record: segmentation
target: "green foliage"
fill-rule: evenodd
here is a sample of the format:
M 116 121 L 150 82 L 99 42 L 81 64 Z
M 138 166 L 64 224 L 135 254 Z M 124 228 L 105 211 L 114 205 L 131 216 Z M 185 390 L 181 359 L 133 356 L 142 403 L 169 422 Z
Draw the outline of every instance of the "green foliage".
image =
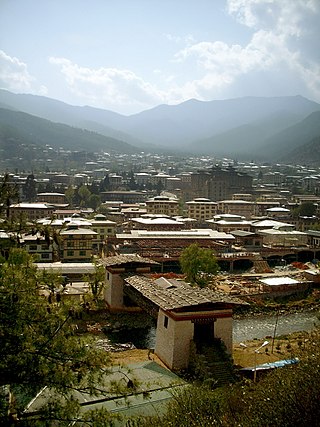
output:
M 219 270 L 219 266 L 213 251 L 209 249 L 204 248 L 200 248 L 197 244 L 192 244 L 182 251 L 180 258 L 180 265 L 183 273 L 186 274 L 187 280 L 189 280 L 192 284 L 196 284 L 202 287 L 206 285 L 210 279 L 210 276 L 217 274 Z
M 73 313 L 82 307 L 73 306 L 62 297 L 63 291 L 57 277 L 53 275 L 40 273 L 36 268 L 31 257 L 24 251 L 20 249 L 15 249 L 10 252 L 8 259 L 0 267 L 0 334 L 1 338 L 0 355 L 0 374 L 1 384 L 7 384 L 12 392 L 18 387 L 31 396 L 45 386 L 49 387 L 53 396 L 57 393 L 64 395 L 63 406 L 69 407 L 68 412 L 69 419 L 73 417 L 78 409 L 78 404 L 74 401 L 73 394 L 74 389 L 86 391 L 90 394 L 95 393 L 95 388 L 102 376 L 102 369 L 108 361 L 104 352 L 99 351 L 75 334 Z M 48 416 L 48 410 L 51 414 L 49 418 L 57 416 L 61 401 L 46 402 L 39 409 L 40 418 Z M 7 411 L 1 411 L 0 416 L 0 422 L 6 423 Z M 19 405 L 13 409 L 19 413 Z
M 178 427 L 182 426 L 201 427 L 219 426 L 224 427 L 290 427 L 294 426 L 305 427 L 320 425 L 320 407 L 319 403 L 320 381 L 320 330 L 311 333 L 304 349 L 300 350 L 298 364 L 277 369 L 267 374 L 256 383 L 249 380 L 241 381 L 234 385 L 212 391 L 204 386 L 192 386 L 177 394 L 170 403 L 165 417 L 149 418 L 140 423 L 140 427 Z
M 311 217 L 311 216 L 315 215 L 317 208 L 317 207 L 314 203 L 310 202 L 305 202 L 293 210 L 292 214 L 294 217 L 305 216 Z
M 89 197 L 87 204 L 87 207 L 92 208 L 96 212 L 101 203 L 101 197 L 99 195 L 95 194 L 91 194 Z
M 36 183 L 35 178 L 33 174 L 29 174 L 31 175 L 28 175 L 24 186 L 23 189 L 23 193 L 25 197 L 28 202 L 33 202 L 36 200 L 37 194 Z
M 11 204 L 13 201 L 17 201 L 19 197 L 19 193 L 17 185 L 10 182 L 10 177 L 8 173 L 6 173 L 2 179 L 0 183 L 0 216 L 4 210 L 5 211 L 5 215 L 7 219 L 9 216 L 9 208 Z
M 105 274 L 105 270 L 104 267 L 95 263 L 95 270 L 94 274 L 89 277 L 85 277 L 84 279 L 88 282 L 93 300 L 95 304 L 98 304 L 101 295 L 104 287 Z

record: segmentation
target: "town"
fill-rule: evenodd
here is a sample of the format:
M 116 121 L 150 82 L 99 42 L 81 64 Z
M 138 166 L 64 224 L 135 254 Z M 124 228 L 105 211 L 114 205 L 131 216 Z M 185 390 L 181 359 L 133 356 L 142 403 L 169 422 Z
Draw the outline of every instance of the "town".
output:
M 133 318 L 144 312 L 156 321 L 155 344 L 151 355 L 173 372 L 182 372 L 202 360 L 202 379 L 211 378 L 217 388 L 234 381 L 233 354 L 233 313 L 236 308 L 249 306 L 251 301 L 305 296 L 319 280 L 318 264 L 320 256 L 319 198 L 320 171 L 302 166 L 245 163 L 226 159 L 183 157 L 141 153 L 132 155 L 91 154 L 89 162 L 85 153 L 60 152 L 65 165 L 70 164 L 70 168 L 55 170 L 46 157 L 46 167 L 37 166 L 37 171 L 4 171 L 1 178 L 2 213 L 0 239 L 1 256 L 6 259 L 12 248 L 23 248 L 33 259 L 37 270 L 60 278 L 56 288 L 41 292 L 49 300 L 61 298 L 76 301 L 88 311 L 93 298 L 100 298 L 100 308 L 109 313 L 129 313 Z M 217 262 L 217 274 L 211 275 L 201 288 L 191 284 L 181 270 L 181 256 L 192 246 L 211 251 Z M 97 266 L 104 271 L 95 282 L 100 281 L 102 293 L 92 286 L 97 276 Z M 34 413 L 36 403 L 27 408 L 30 415 Z M 44 149 L 45 156 L 55 150 Z M 256 364 L 252 373 L 256 379 L 257 371 Z M 215 366 L 210 368 L 213 359 Z

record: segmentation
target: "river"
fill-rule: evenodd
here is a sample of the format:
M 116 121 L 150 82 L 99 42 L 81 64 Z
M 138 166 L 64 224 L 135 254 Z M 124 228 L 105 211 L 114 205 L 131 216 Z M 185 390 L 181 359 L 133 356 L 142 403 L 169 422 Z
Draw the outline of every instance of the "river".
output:
M 233 320 L 233 339 L 234 343 L 255 339 L 261 339 L 267 336 L 273 336 L 277 319 L 276 315 L 259 316 L 242 318 Z M 316 325 L 320 325 L 320 322 L 317 317 L 319 310 L 310 311 L 286 314 L 279 314 L 276 330 L 276 336 L 285 335 L 295 332 L 302 331 L 311 331 Z M 114 333 L 107 333 L 113 343 L 133 343 L 136 348 L 154 348 L 155 344 L 156 326 L 150 326 L 147 328 L 134 329 L 128 330 L 124 330 Z
M 317 315 L 319 314 L 317 310 L 313 311 L 310 311 L 286 314 L 279 314 L 277 322 L 277 316 L 275 315 L 251 317 L 238 319 L 234 319 L 233 324 L 233 341 L 236 343 L 256 338 L 260 339 L 269 336 L 273 336 L 276 326 L 276 336 L 285 335 L 295 332 L 302 331 L 311 331 L 316 325 L 320 325 Z

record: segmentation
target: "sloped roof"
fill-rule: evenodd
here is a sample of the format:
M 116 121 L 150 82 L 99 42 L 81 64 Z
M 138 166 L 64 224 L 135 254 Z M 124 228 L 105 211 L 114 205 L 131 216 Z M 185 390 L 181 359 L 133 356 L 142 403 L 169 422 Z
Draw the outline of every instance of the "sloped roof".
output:
M 74 398 L 79 401 L 81 414 L 91 410 L 103 408 L 112 414 L 116 414 L 122 418 L 115 420 L 115 425 L 119 427 L 127 424 L 126 421 L 135 416 L 158 416 L 165 413 L 167 404 L 172 398 L 174 390 L 188 385 L 174 373 L 152 361 L 147 361 L 123 366 L 116 365 L 108 370 L 105 377 L 97 387 L 102 391 L 97 396 L 91 395 L 77 391 L 73 392 Z M 32 401 L 27 406 L 25 410 L 29 417 L 33 415 L 37 419 L 37 411 L 49 400 L 52 395 L 52 390 L 45 386 Z M 125 387 L 129 378 L 137 385 L 133 391 Z M 120 385 L 118 391 L 114 390 L 113 383 Z M 56 397 L 63 400 L 63 396 L 57 393 Z
M 192 287 L 185 283 L 183 285 L 176 287 L 171 287 L 166 289 L 158 285 L 152 280 L 144 276 L 136 275 L 125 278 L 125 283 L 131 286 L 138 291 L 145 297 L 164 310 L 167 311 L 193 306 L 197 306 L 205 304 L 213 304 L 220 303 L 236 305 L 248 304 L 238 298 L 230 296 L 220 291 L 216 291 L 206 288 L 202 288 Z
M 127 255 L 119 255 L 103 258 L 100 260 L 101 264 L 102 264 L 107 267 L 109 266 L 124 265 L 122 264 L 132 263 L 137 262 L 135 263 L 152 264 L 157 265 L 158 263 L 148 258 L 145 258 L 135 254 L 129 254 Z

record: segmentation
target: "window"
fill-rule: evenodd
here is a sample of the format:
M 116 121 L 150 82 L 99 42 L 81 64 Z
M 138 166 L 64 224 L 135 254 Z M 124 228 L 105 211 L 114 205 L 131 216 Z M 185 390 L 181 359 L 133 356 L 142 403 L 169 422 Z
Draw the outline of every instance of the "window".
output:
M 86 251 L 84 250 L 80 250 L 79 252 L 79 256 L 86 256 Z
M 49 255 L 51 255 L 47 253 L 43 253 L 41 256 L 42 259 L 49 259 Z
M 68 250 L 67 252 L 67 256 L 74 256 L 74 251 L 72 250 Z
M 164 327 L 167 328 L 168 326 L 168 317 L 166 316 L 164 316 Z
M 30 252 L 31 251 L 37 250 L 37 245 L 30 245 L 29 248 Z

